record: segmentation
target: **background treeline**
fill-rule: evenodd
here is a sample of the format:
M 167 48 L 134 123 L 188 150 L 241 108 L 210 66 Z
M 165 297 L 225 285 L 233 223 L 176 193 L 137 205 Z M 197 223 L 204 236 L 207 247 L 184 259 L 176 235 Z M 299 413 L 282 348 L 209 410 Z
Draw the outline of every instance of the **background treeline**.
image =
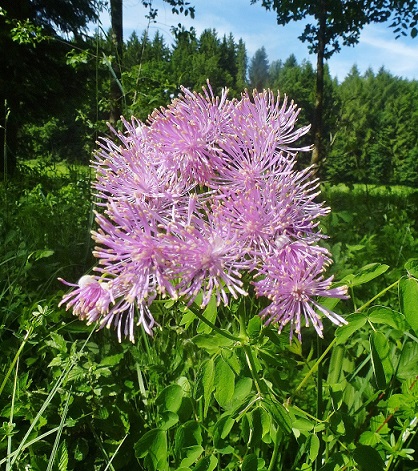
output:
M 231 35 L 220 37 L 214 29 L 206 29 L 201 35 L 177 27 L 174 31 L 175 41 L 169 46 L 159 32 L 152 36 L 145 31 L 139 36 L 134 32 L 124 44 L 123 57 L 116 57 L 122 67 L 122 77 L 119 84 L 122 92 L 122 110 L 126 117 L 133 115 L 144 120 L 155 107 L 165 105 L 178 94 L 180 85 L 199 90 L 209 77 L 215 92 L 226 85 L 230 90 L 230 96 L 238 96 L 244 88 L 271 88 L 289 96 L 302 108 L 299 121 L 301 125 L 312 123 L 314 114 L 315 70 L 309 61 L 298 62 L 293 54 L 284 61 L 270 61 L 263 47 L 249 59 L 245 44 Z M 326 68 L 324 119 L 326 159 L 322 166 L 322 178 L 335 182 L 417 185 L 418 178 L 418 82 L 394 76 L 383 68 L 376 72 L 369 70 L 363 74 L 354 66 L 342 82 L 332 77 Z M 54 160 L 64 159 L 88 163 L 97 136 L 107 132 L 106 122 L 109 115 L 109 86 L 113 75 L 112 64 L 115 58 L 111 40 L 97 34 L 78 48 L 76 43 L 66 55 L 67 72 L 68 94 L 64 95 L 61 106 L 43 107 L 42 113 L 30 113 L 19 134 L 18 158 L 24 159 L 50 156 Z M 309 156 L 301 156 L 301 165 L 309 164 Z M 312 136 L 307 136 L 307 142 L 312 142 Z

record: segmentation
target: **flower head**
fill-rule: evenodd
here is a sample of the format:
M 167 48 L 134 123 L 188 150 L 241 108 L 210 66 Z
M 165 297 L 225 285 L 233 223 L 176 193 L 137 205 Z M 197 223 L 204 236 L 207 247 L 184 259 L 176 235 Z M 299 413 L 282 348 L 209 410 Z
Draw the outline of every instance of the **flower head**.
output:
M 96 245 L 93 254 L 97 260 L 93 275 L 83 276 L 61 302 L 87 322 L 116 328 L 120 340 L 124 335 L 133 341 L 135 326 L 140 324 L 149 335 L 156 324 L 151 311 L 153 301 L 160 297 L 181 298 L 190 305 L 199 299 L 202 308 L 212 299 L 227 306 L 232 298 L 248 295 L 248 281 L 252 276 L 256 296 L 267 298 L 271 304 L 259 313 L 267 324 L 277 324 L 280 332 L 286 324 L 300 337 L 301 325 L 313 325 L 322 336 L 322 315 L 337 324 L 344 322 L 342 318 L 317 302 L 317 296 L 345 297 L 345 287 L 332 288 L 332 278 L 325 278 L 324 273 L 331 261 L 328 251 L 317 244 L 324 237 L 318 228 L 319 220 L 329 210 L 317 200 L 319 188 L 310 168 L 300 171 L 296 168 L 296 152 L 310 150 L 310 146 L 297 147 L 295 141 L 308 132 L 310 126 L 296 127 L 299 111 L 294 102 L 282 101 L 270 91 L 245 93 L 238 99 L 228 100 L 226 89 L 217 98 L 209 84 L 201 94 L 181 88 L 181 94 L 168 106 L 155 111 L 145 124 L 134 118 L 129 122 L 123 119 L 123 131 L 110 130 L 114 137 L 101 139 L 92 164 L 96 172 L 93 188 L 97 197 L 96 229 L 91 233 Z
M 297 257 L 290 251 L 284 249 L 279 253 L 268 258 L 258 273 L 260 279 L 253 282 L 257 295 L 266 297 L 272 302 L 260 312 L 260 316 L 264 319 L 266 324 L 277 324 L 280 332 L 288 323 L 290 327 L 290 338 L 295 332 L 301 341 L 301 329 L 302 325 L 308 326 L 312 325 L 320 337 L 322 337 L 323 324 L 321 318 L 321 314 L 337 325 L 341 325 L 346 322 L 342 317 L 323 306 L 316 301 L 317 296 L 347 299 L 347 286 L 331 288 L 333 277 L 325 279 L 323 275 L 324 268 L 327 260 L 324 256 L 311 253 L 309 258 L 309 246 L 306 246 L 304 251 L 301 250 Z

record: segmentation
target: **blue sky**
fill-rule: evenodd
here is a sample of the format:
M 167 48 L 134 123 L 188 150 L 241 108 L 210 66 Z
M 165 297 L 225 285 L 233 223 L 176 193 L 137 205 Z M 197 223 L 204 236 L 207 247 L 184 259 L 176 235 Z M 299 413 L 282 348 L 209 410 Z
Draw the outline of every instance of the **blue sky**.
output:
M 286 60 L 292 52 L 300 62 L 305 59 L 310 61 L 315 66 L 316 57 L 308 53 L 307 45 L 298 39 L 305 24 L 300 22 L 282 26 L 277 25 L 274 11 L 267 11 L 261 6 L 261 2 L 251 5 L 249 0 L 189 0 L 196 10 L 195 20 L 181 15 L 172 15 L 170 6 L 161 0 L 154 0 L 154 7 L 158 9 L 157 23 L 150 24 L 150 34 L 158 30 L 165 38 L 168 44 L 172 44 L 173 38 L 169 28 L 180 23 L 186 27 L 194 27 L 199 35 L 205 28 L 215 28 L 220 38 L 225 34 L 233 33 L 236 43 L 241 37 L 246 45 L 248 57 L 252 57 L 256 50 L 264 46 L 270 62 L 274 60 Z M 394 75 L 410 79 L 418 80 L 418 37 L 412 40 L 411 37 L 395 39 L 395 35 L 387 24 L 373 24 L 364 28 L 361 34 L 360 43 L 353 47 L 343 47 L 340 53 L 334 55 L 328 62 L 331 75 L 342 81 L 355 63 L 363 74 L 370 66 L 376 73 L 382 66 Z M 124 0 L 124 36 L 125 41 L 134 30 L 139 34 L 147 27 L 146 12 L 140 0 Z M 106 30 L 110 24 L 109 15 L 104 12 L 100 20 Z

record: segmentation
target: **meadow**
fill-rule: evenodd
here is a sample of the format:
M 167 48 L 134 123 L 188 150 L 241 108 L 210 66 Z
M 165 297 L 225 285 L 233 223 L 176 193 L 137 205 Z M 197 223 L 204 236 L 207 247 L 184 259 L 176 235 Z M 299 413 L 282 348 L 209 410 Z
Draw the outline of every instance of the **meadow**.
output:
M 151 338 L 140 330 L 134 343 L 118 340 L 112 330 L 90 327 L 58 305 L 67 288 L 57 278 L 75 282 L 92 267 L 90 230 L 94 227 L 94 198 L 91 194 L 91 168 L 40 162 L 20 165 L 17 176 L 1 183 L 0 246 L 0 423 L 0 469 L 13 470 L 117 470 L 184 471 L 241 470 L 245 471 L 306 470 L 412 471 L 418 469 L 417 447 L 418 371 L 418 189 L 359 184 L 349 186 L 323 183 L 321 196 L 333 210 L 322 222 L 322 230 L 330 237 L 324 241 L 335 261 L 329 272 L 350 288 L 350 300 L 327 299 L 327 306 L 345 317 L 349 323 L 339 328 L 325 324 L 324 340 L 317 337 L 313 328 L 307 329 L 301 344 L 295 337 L 290 344 L 287 330 L 279 335 L 276 328 L 263 326 L 251 299 L 222 308 L 211 302 L 202 313 L 171 301 L 157 301 L 152 309 L 160 327 Z

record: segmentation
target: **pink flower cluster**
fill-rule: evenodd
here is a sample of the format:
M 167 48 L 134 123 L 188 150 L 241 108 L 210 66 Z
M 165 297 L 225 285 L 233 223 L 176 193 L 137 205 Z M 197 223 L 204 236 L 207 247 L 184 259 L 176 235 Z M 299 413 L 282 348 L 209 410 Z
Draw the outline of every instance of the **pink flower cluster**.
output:
M 259 314 L 267 324 L 276 323 L 280 331 L 289 323 L 291 337 L 295 332 L 300 339 L 302 325 L 313 325 L 318 334 L 322 336 L 322 314 L 338 325 L 344 322 L 341 317 L 317 303 L 317 296 L 346 298 L 346 287 L 331 287 L 332 278 L 324 278 L 324 272 L 331 262 L 329 252 L 317 244 L 323 236 L 318 229 L 319 219 L 329 210 L 317 201 L 319 182 L 313 178 L 312 169 L 298 171 L 295 166 L 297 151 L 309 151 L 310 147 L 294 148 L 294 142 L 309 131 L 309 127 L 295 128 L 299 111 L 294 103 L 279 99 L 271 91 L 244 93 L 240 99 L 228 99 L 226 90 L 217 98 L 209 85 L 200 94 L 182 88 L 182 95 L 165 108 L 155 111 L 145 124 L 135 119 L 123 120 L 124 132 L 113 131 L 118 140 L 102 139 L 93 163 L 96 173 L 94 188 L 102 210 L 96 213 L 97 229 L 92 235 L 97 244 L 94 254 L 98 261 L 93 274 L 84 276 L 62 300 L 75 314 L 91 323 L 98 321 L 101 326 L 115 326 L 120 340 L 124 335 L 134 340 L 134 325 L 141 325 L 150 335 L 155 324 L 149 305 L 158 297 L 180 298 L 191 304 L 198 299 L 204 308 L 214 296 L 218 304 L 228 305 L 231 297 L 247 296 L 250 284 L 256 296 L 271 301 Z

